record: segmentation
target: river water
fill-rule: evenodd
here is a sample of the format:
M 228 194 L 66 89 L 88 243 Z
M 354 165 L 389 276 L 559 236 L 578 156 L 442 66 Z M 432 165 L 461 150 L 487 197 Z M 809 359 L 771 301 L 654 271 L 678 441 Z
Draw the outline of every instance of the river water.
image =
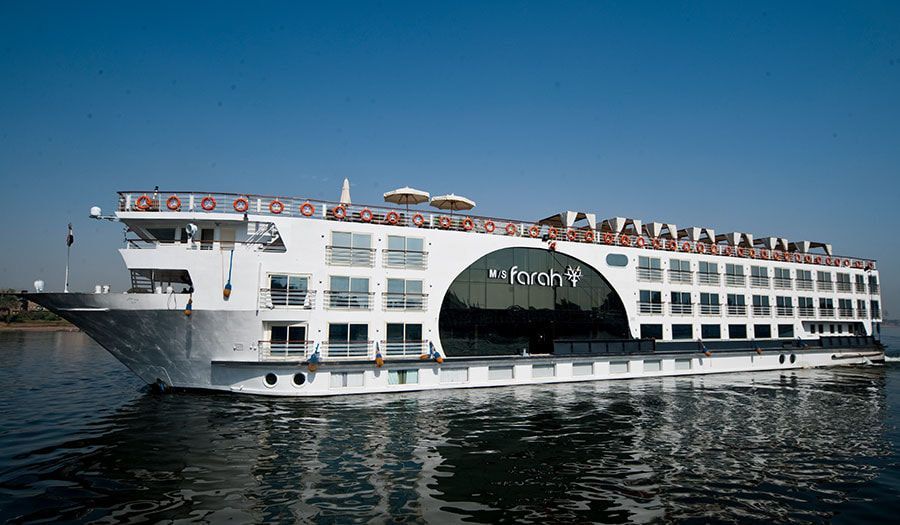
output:
M 225 394 L 156 394 L 148 391 L 132 374 L 82 333 L 0 333 L 0 522 L 18 522 L 318 522 L 642 523 L 647 522 L 827 522 L 894 521 L 900 510 L 900 362 L 879 366 L 543 386 L 382 395 L 314 400 L 260 398 Z M 900 349 L 900 338 L 888 336 L 884 340 Z

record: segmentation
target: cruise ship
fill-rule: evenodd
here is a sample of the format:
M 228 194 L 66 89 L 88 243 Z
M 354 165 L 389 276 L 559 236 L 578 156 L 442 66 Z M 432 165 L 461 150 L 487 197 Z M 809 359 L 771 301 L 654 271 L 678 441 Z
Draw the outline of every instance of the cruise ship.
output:
M 534 221 L 473 215 L 474 201 L 451 194 L 433 198 L 425 192 L 406 187 L 385 194 L 386 205 L 352 204 L 346 182 L 340 201 L 249 194 L 153 190 L 119 192 L 114 216 L 93 207 L 91 217 L 122 223 L 127 234 L 120 253 L 131 276 L 131 288 L 123 294 L 98 287 L 95 293 L 34 293 L 28 297 L 78 326 L 144 381 L 162 388 L 202 389 L 275 396 L 322 396 L 606 380 L 868 364 L 885 360 L 878 338 L 881 318 L 878 269 L 875 260 L 834 255 L 831 244 L 693 227 L 621 217 L 598 219 L 595 213 L 565 210 Z

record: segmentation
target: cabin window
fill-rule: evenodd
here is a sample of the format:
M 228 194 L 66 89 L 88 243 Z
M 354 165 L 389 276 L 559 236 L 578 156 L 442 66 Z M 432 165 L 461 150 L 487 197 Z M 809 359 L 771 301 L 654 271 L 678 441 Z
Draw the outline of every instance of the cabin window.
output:
M 388 373 L 388 383 L 392 385 L 418 384 L 419 381 L 417 369 L 405 369 L 401 370 L 390 370 Z
M 490 366 L 488 372 L 488 380 L 512 380 L 514 377 L 514 367 L 510 366 Z
M 644 364 L 644 372 L 660 372 L 662 368 L 662 360 L 645 360 L 643 364 Z
M 427 260 L 426 260 L 424 239 L 415 237 L 409 237 L 388 235 L 387 249 L 384 253 L 384 262 L 386 267 L 397 268 L 425 269 Z
M 721 339 L 721 326 L 717 324 L 701 324 L 701 339 Z
M 440 383 L 463 383 L 468 382 L 468 368 L 442 368 L 440 371 Z
M 424 307 L 423 280 L 416 280 L 394 279 L 389 278 L 387 281 L 387 290 L 384 297 L 385 309 L 414 310 L 422 310 Z
M 269 277 L 269 285 L 270 301 L 272 305 L 291 306 L 309 306 L 307 302 L 310 298 L 308 292 L 308 284 L 309 280 L 308 276 L 281 274 L 271 274 Z
M 608 265 L 614 267 L 623 267 L 627 266 L 628 261 L 628 257 L 622 254 L 607 254 L 606 260 Z
M 621 374 L 629 372 L 629 361 L 610 361 L 610 374 Z
M 593 363 L 573 363 L 573 376 L 580 376 L 580 377 L 593 375 Z
M 693 339 L 693 326 L 690 324 L 672 324 L 672 339 Z
M 744 276 L 744 266 L 728 263 L 726 266 L 726 275 L 740 276 Z
M 538 364 L 532 366 L 532 376 L 535 378 L 544 378 L 551 377 L 555 376 L 555 364 Z
M 747 339 L 747 325 L 741 324 L 728 324 L 729 339 Z
M 778 338 L 794 338 L 794 324 L 778 324 Z
M 645 269 L 649 269 L 658 270 L 661 268 L 661 258 L 654 258 L 643 256 L 639 256 L 639 268 Z
M 675 370 L 690 370 L 692 367 L 692 360 L 683 358 L 681 359 L 675 359 Z
M 771 325 L 765 324 L 755 324 L 754 327 L 754 332 L 755 338 L 760 339 L 767 339 L 772 337 Z
M 670 270 L 677 272 L 690 272 L 691 270 L 690 260 L 670 259 Z
M 641 339 L 662 339 L 663 328 L 663 324 L 641 324 Z
M 364 384 L 364 372 L 331 372 L 330 387 L 333 388 L 343 388 L 362 387 Z
M 714 263 L 701 261 L 699 264 L 699 272 L 705 274 L 718 274 L 718 268 L 717 263 Z

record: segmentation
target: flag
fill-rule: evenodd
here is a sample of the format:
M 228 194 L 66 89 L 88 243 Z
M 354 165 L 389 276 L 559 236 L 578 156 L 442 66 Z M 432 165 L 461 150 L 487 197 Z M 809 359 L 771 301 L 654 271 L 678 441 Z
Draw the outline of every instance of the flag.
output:
M 67 247 L 70 247 L 74 242 L 74 237 L 72 225 L 70 222 L 68 225 L 68 233 L 66 239 L 66 243 Z

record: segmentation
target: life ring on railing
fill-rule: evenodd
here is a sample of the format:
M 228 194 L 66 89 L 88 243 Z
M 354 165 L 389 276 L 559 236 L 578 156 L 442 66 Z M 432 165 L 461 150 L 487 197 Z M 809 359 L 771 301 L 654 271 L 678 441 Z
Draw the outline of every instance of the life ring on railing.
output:
M 538 226 L 534 225 L 529 228 L 529 236 L 532 238 L 537 238 L 540 234 L 540 229 Z
M 757 254 L 755 249 L 751 248 L 748 250 L 748 254 L 750 258 L 756 258 L 756 256 Z
M 558 235 L 558 230 L 554 227 L 550 227 L 548 230 L 548 235 L 549 239 L 554 240 L 556 240 Z
M 577 238 L 577 233 L 574 229 L 569 229 L 567 232 L 566 236 L 569 241 L 575 241 Z
M 512 223 L 508 223 L 505 229 L 507 234 L 508 235 L 512 236 L 517 234 L 518 230 L 516 226 Z
M 486 220 L 483 225 L 486 233 L 491 233 L 495 231 L 495 223 L 490 220 Z
M 371 222 L 374 216 L 372 211 L 368 208 L 363 208 L 359 213 L 360 220 L 364 222 Z
M 169 210 L 174 211 L 178 211 L 181 206 L 181 200 L 175 195 L 171 195 L 166 201 L 166 205 Z
M 269 207 L 269 211 L 274 214 L 281 214 L 284 210 L 284 204 L 280 201 L 276 199 L 270 202 Z
M 615 238 L 613 234 L 611 233 L 604 233 L 603 238 L 603 242 L 607 245 L 613 245 L 615 242 Z
M 769 259 L 769 253 L 767 249 L 760 249 L 759 253 L 759 257 L 763 259 Z
M 706 248 L 705 244 L 699 242 L 695 245 L 695 249 L 697 253 L 701 254 L 705 254 L 706 252 Z
M 201 201 L 201 208 L 206 211 L 211 211 L 215 209 L 217 204 L 215 198 L 211 196 L 205 196 Z
M 449 229 L 452 224 L 452 222 L 450 218 L 446 216 L 442 216 L 439 220 L 439 226 L 443 229 Z
M 425 223 L 425 220 L 423 215 L 419 213 L 416 213 L 413 217 L 413 224 L 418 227 L 422 227 Z
M 717 245 L 713 244 L 711 244 L 709 250 L 712 255 L 718 255 L 719 251 L 719 247 Z
M 636 241 L 635 242 L 635 246 L 639 248 L 644 248 L 646 244 L 645 238 L 641 237 L 637 237 Z
M 152 200 L 149 196 L 145 194 L 137 198 L 135 202 L 135 206 L 138 210 L 145 211 L 149 210 L 152 206 Z
M 689 242 L 684 242 L 681 246 L 681 251 L 686 252 L 690 252 L 691 250 L 691 246 Z
M 854 263 L 854 267 L 858 269 L 859 269 L 863 268 L 863 264 L 862 261 L 855 261 Z
M 733 248 L 730 246 L 725 246 L 724 251 L 723 249 L 723 254 L 727 256 L 731 256 L 734 252 Z
M 746 249 L 742 247 L 738 247 L 736 252 L 739 257 L 745 257 L 746 255 Z
M 811 255 L 807 254 L 808 255 L 804 255 L 804 262 L 808 264 L 813 262 L 813 258 Z
M 631 244 L 631 238 L 627 235 L 620 235 L 619 238 L 619 244 L 623 246 L 630 246 Z
M 304 202 L 299 209 L 301 214 L 307 217 L 312 216 L 315 211 L 315 206 L 308 202 Z
M 398 224 L 400 217 L 398 213 L 394 211 L 391 211 L 387 213 L 385 217 L 385 221 L 389 224 L 394 225 Z
M 666 243 L 666 250 L 671 251 L 676 251 L 677 249 L 677 242 L 674 240 L 668 240 Z
M 588 229 L 584 234 L 584 241 L 590 243 L 591 243 L 595 240 L 595 235 L 593 230 Z
M 813 261 L 814 261 L 815 264 L 822 264 L 822 257 L 820 256 L 815 256 Z
M 332 214 L 336 219 L 341 220 L 345 219 L 347 214 L 346 208 L 342 205 L 336 205 L 332 210 Z
M 249 208 L 249 202 L 247 198 L 243 197 L 239 197 L 233 201 L 233 206 L 234 210 L 240 213 L 248 212 Z
M 465 231 L 470 231 L 474 229 L 474 222 L 471 218 L 467 217 L 465 218 L 464 218 L 462 222 L 462 226 Z

